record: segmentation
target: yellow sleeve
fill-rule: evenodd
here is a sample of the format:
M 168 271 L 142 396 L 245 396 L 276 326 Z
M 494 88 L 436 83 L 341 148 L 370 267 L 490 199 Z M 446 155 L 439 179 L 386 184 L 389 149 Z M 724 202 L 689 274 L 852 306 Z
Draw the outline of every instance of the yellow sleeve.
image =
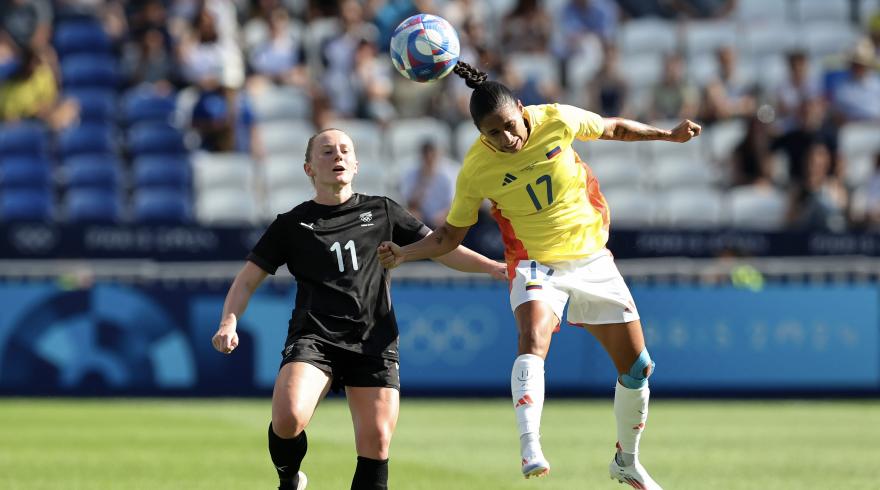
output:
M 474 225 L 478 219 L 478 213 L 483 197 L 478 195 L 472 190 L 470 185 L 471 179 L 465 176 L 471 172 L 466 172 L 468 159 L 466 156 L 465 163 L 457 176 L 455 193 L 446 220 L 450 225 L 457 227 L 468 227 Z
M 576 138 L 584 141 L 597 139 L 604 133 L 604 122 L 602 117 L 597 114 L 574 106 L 559 104 L 558 109 L 559 113 L 564 121 L 571 129 Z

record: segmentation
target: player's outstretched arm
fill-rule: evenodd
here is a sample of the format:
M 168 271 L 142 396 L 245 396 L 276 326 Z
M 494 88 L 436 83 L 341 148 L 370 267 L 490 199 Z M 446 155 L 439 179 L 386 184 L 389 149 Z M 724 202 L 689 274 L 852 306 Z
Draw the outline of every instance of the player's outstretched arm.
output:
M 455 270 L 471 273 L 483 273 L 488 274 L 494 278 L 500 280 L 507 280 L 507 270 L 505 264 L 488 258 L 466 247 L 460 245 L 448 253 L 433 259 L 433 260 Z
M 437 257 L 447 254 L 460 245 L 470 227 L 457 227 L 444 223 L 431 233 L 420 240 L 407 246 L 401 247 L 390 241 L 382 242 L 377 249 L 380 262 L 386 268 L 394 268 L 406 261 L 410 261 Z
M 252 262 L 248 261 L 236 276 L 228 292 L 225 300 L 220 324 L 212 339 L 212 345 L 218 352 L 229 354 L 237 347 L 239 341 L 236 330 L 237 326 L 237 318 L 243 314 L 252 295 L 268 273 Z
M 701 131 L 701 126 L 689 120 L 684 121 L 671 130 L 666 130 L 628 119 L 613 117 L 615 118 L 603 118 L 604 130 L 599 139 L 623 141 L 646 141 L 659 140 L 683 143 L 699 135 Z

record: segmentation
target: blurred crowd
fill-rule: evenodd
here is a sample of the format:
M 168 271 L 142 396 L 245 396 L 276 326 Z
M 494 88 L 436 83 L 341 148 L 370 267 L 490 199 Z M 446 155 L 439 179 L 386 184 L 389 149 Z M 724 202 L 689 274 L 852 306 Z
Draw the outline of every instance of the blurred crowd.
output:
M 841 130 L 849 125 L 880 125 L 880 1 L 627 0 L 130 0 L 7 0 L 0 6 L 0 117 L 5 123 L 37 118 L 57 133 L 79 123 L 81 106 L 63 91 L 62 44 L 53 33 L 58 22 L 83 15 L 99 19 L 119 63 L 119 93 L 143 89 L 159 94 L 178 94 L 175 123 L 196 136 L 193 145 L 208 152 L 247 152 L 257 163 L 266 159 L 255 102 L 264 92 L 281 88 L 299 97 L 302 117 L 318 129 L 340 119 L 364 119 L 383 127 L 398 119 L 430 116 L 454 127 L 468 119 L 469 89 L 455 75 L 435 84 L 415 84 L 396 74 L 386 54 L 392 32 L 402 18 L 423 11 L 449 19 L 461 38 L 461 57 L 513 88 L 525 104 L 556 102 L 575 104 L 607 117 L 619 116 L 667 125 L 688 117 L 708 127 L 741 120 L 742 130 L 713 164 L 721 176 L 713 185 L 727 189 L 745 187 L 774 189 L 787 195 L 786 228 L 834 231 L 880 229 L 880 152 L 871 155 L 871 169 L 852 179 L 852 162 L 841 149 Z M 416 214 L 434 225 L 443 218 L 453 192 L 457 153 L 428 138 L 419 146 L 418 166 L 398 176 L 400 198 Z M 803 28 L 794 40 L 764 25 L 761 3 L 781 5 L 780 21 Z M 841 18 L 830 18 L 821 13 L 828 4 L 841 5 Z M 831 30 L 813 35 L 813 24 Z M 306 139 L 310 134 L 291 134 L 290 138 Z

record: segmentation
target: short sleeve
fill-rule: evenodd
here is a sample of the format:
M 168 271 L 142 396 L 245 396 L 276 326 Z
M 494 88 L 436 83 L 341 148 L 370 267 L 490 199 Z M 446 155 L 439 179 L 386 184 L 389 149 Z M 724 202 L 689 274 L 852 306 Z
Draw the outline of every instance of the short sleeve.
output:
M 278 268 L 287 262 L 285 239 L 286 236 L 283 221 L 279 215 L 270 225 L 248 255 L 247 259 L 255 264 L 268 273 L 274 275 Z
M 404 246 L 415 242 L 428 235 L 431 231 L 425 224 L 413 216 L 396 202 L 391 199 L 386 199 L 389 218 L 392 228 L 392 233 L 391 240 L 398 245 Z
M 597 139 L 604 133 L 604 120 L 600 115 L 574 106 L 560 104 L 558 108 L 560 115 L 565 122 L 572 130 L 576 138 L 584 141 Z
M 457 227 L 468 227 L 473 225 L 477 222 L 479 209 L 484 197 L 479 195 L 472 190 L 469 179 L 464 171 L 460 171 L 456 180 L 455 192 L 446 221 L 451 225 Z M 467 166 L 468 157 L 466 157 L 463 169 Z

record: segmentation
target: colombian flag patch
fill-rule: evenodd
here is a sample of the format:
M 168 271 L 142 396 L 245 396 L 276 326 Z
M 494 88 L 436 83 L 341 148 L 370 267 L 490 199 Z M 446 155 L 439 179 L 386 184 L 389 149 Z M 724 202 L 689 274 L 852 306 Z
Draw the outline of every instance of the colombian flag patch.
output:
M 561 151 L 561 150 L 560 146 L 557 146 L 547 153 L 546 154 L 547 159 L 551 159 L 558 155 Z

